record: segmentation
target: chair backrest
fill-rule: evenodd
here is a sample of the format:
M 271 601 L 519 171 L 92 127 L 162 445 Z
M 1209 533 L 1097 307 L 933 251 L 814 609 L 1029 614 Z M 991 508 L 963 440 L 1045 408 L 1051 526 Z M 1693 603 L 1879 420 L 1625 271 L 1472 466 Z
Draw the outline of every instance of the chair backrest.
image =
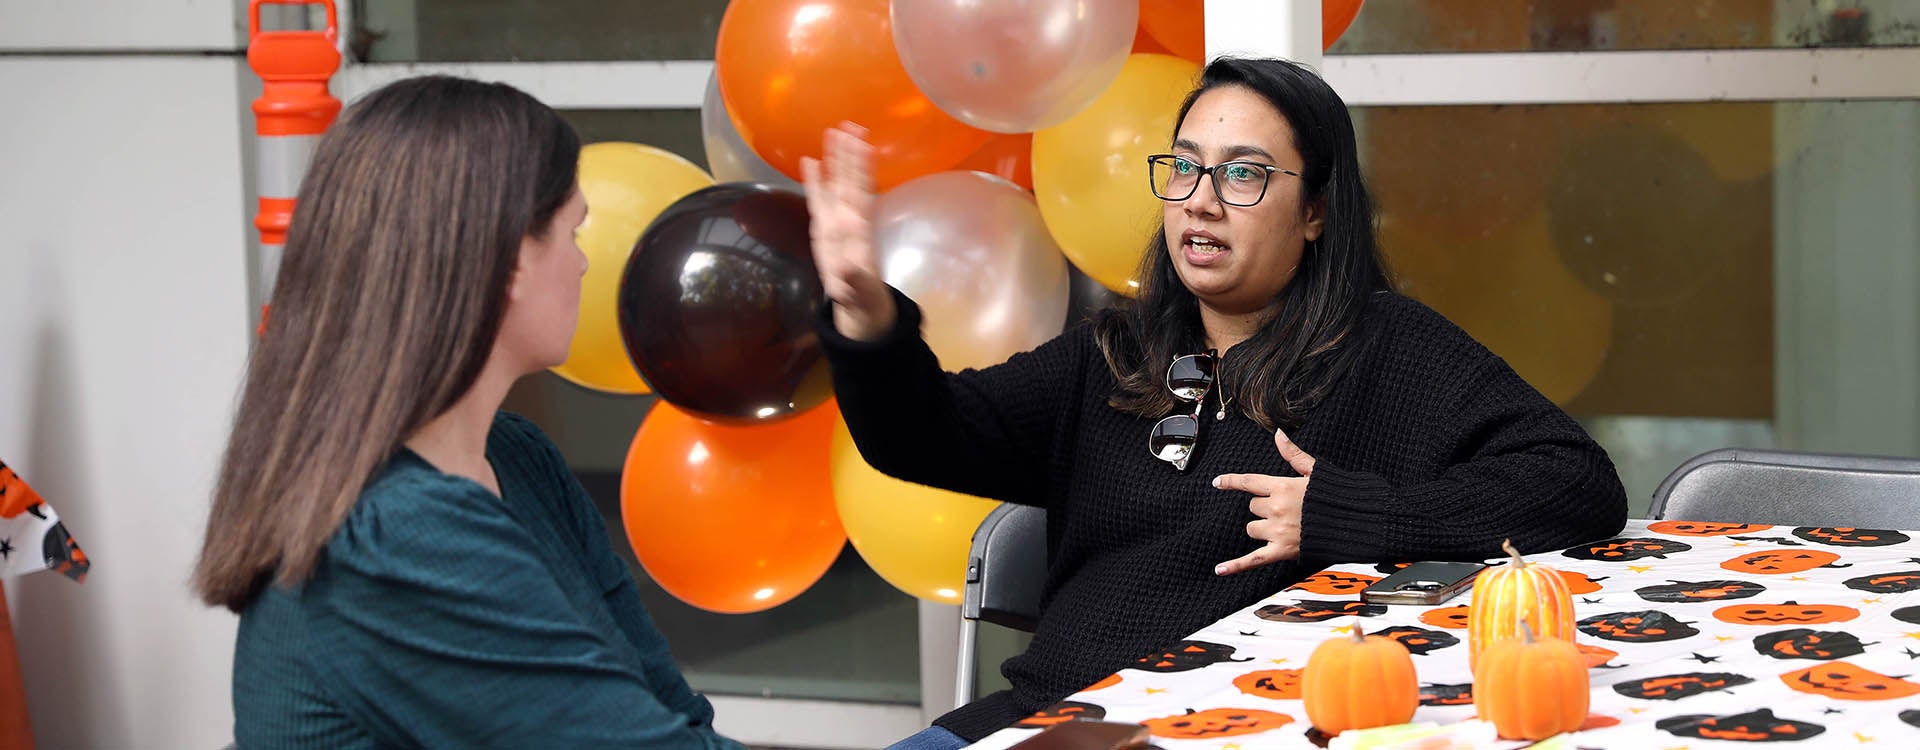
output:
M 963 616 L 1029 632 L 1037 626 L 1042 592 L 1047 572 L 1046 515 L 1044 509 L 1004 502 L 989 514 L 975 531 L 969 556 L 962 609 Z
M 1920 528 L 1920 460 L 1915 459 L 1746 449 L 1723 449 L 1701 454 L 1682 464 L 1663 481 L 1654 494 L 1650 515 L 1656 519 L 1766 523 L 1786 525 L 1905 529 Z

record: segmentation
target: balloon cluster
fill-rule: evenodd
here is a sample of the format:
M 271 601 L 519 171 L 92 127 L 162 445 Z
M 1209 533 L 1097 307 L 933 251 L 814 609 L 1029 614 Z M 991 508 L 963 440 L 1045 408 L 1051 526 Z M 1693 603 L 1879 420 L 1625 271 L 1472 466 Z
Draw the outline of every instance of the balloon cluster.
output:
M 795 181 L 802 157 L 819 156 L 822 132 L 844 119 L 866 126 L 876 153 L 875 243 L 885 280 L 921 305 L 926 339 L 947 370 L 988 367 L 1038 345 L 1134 288 L 1132 280 L 1160 207 L 1147 188 L 1146 155 L 1166 148 L 1180 100 L 1196 81 L 1202 52 L 1200 0 L 733 0 L 722 19 L 701 118 L 709 172 L 662 150 L 630 143 L 596 143 L 583 149 L 579 180 L 590 210 L 578 238 L 590 261 L 581 296 L 580 324 L 568 360 L 553 371 L 582 386 L 616 394 L 656 393 L 660 399 L 631 442 L 620 485 L 625 529 L 641 564 L 661 587 L 692 605 L 726 614 L 764 610 L 793 598 L 820 578 L 848 540 L 878 574 L 906 594 L 957 604 L 971 533 L 995 503 L 887 478 L 864 463 L 831 401 L 831 384 L 812 324 L 823 297 L 810 252 L 806 204 Z M 1344 29 L 1360 2 L 1327 2 L 1329 41 Z

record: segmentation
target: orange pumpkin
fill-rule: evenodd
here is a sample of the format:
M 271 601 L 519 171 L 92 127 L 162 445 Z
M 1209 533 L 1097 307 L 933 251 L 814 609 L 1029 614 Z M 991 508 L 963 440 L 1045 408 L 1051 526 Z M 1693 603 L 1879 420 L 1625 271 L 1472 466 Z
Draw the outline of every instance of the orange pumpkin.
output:
M 1701 537 L 1710 536 L 1721 536 L 1737 534 L 1752 534 L 1772 528 L 1772 525 L 1734 523 L 1681 521 L 1662 521 L 1649 524 L 1649 531 L 1664 534 Z
M 1467 629 L 1470 624 L 1470 607 L 1466 605 L 1459 605 L 1450 607 L 1431 609 L 1424 612 L 1419 616 L 1419 620 L 1426 624 L 1441 628 L 1456 629 Z
M 1310 576 L 1289 588 L 1289 590 L 1303 590 L 1316 593 L 1333 595 L 1358 594 L 1369 585 L 1380 580 L 1381 577 L 1362 574 L 1323 570 Z
M 1151 719 L 1141 722 L 1154 736 L 1175 739 L 1200 739 L 1254 734 L 1278 728 L 1293 721 L 1293 717 L 1270 711 L 1234 708 L 1218 708 L 1197 712 L 1190 709 L 1186 714 Z
M 1575 619 L 1572 598 L 1563 575 L 1552 567 L 1526 562 L 1509 541 L 1503 541 L 1502 548 L 1514 558 L 1512 564 L 1482 571 L 1475 582 L 1469 612 L 1469 665 L 1475 668 L 1483 651 L 1496 641 L 1517 637 L 1524 621 L 1539 629 L 1542 638 L 1554 638 L 1571 643 L 1574 639 Z
M 1714 613 L 1715 618 L 1728 623 L 1766 626 L 1832 623 L 1853 620 L 1859 616 L 1859 610 L 1843 605 L 1800 605 L 1791 600 L 1783 604 L 1771 605 L 1731 605 L 1719 608 Z
M 1484 651 L 1475 674 L 1475 699 L 1480 717 L 1494 724 L 1501 738 L 1539 741 L 1563 732 L 1578 730 L 1586 720 L 1590 697 L 1585 658 L 1571 641 L 1554 638 L 1535 639 L 1531 629 L 1523 621 L 1520 638 L 1509 638 L 1493 644 Z
M 1847 567 L 1849 564 L 1838 564 L 1841 555 L 1821 550 L 1800 550 L 1774 549 L 1743 554 L 1721 563 L 1722 568 L 1738 572 L 1769 575 L 1797 573 L 1822 567 Z
M 1240 675 L 1233 680 L 1233 684 L 1245 694 L 1272 699 L 1301 699 L 1301 688 L 1303 669 L 1273 669 L 1254 671 Z
M 1920 693 L 1920 684 L 1897 677 L 1881 674 L 1844 661 L 1831 661 L 1783 674 L 1779 678 L 1794 690 L 1844 700 L 1869 701 L 1905 699 Z
M 1355 625 L 1350 637 L 1326 640 L 1313 652 L 1306 667 L 1302 692 L 1308 718 L 1315 728 L 1331 736 L 1349 729 L 1362 729 L 1409 722 L 1419 702 L 1419 689 L 1411 656 L 1407 648 L 1395 639 L 1379 636 L 1363 636 L 1361 628 Z

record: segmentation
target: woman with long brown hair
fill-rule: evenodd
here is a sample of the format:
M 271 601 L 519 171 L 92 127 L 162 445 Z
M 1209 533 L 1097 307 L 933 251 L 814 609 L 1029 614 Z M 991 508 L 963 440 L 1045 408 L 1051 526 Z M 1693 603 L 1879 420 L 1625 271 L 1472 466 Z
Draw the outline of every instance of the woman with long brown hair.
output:
M 612 553 L 603 523 L 555 446 L 528 421 L 497 410 L 515 380 L 566 359 L 586 260 L 572 237 L 587 209 L 575 183 L 579 138 L 552 110 L 511 86 L 429 76 L 391 84 L 354 103 L 318 145 L 301 188 L 267 327 L 252 356 L 193 583 L 203 600 L 241 614 L 233 684 L 236 740 L 241 747 L 738 747 L 712 731 L 712 706 L 690 689 L 643 608 L 628 568 Z

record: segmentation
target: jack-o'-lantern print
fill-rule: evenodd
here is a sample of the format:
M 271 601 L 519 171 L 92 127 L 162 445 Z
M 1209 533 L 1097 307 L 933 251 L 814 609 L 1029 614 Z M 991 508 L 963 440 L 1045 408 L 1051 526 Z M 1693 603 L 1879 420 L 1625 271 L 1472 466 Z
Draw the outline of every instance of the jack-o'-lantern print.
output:
M 1846 587 L 1871 593 L 1885 594 L 1906 593 L 1920 590 L 1920 570 L 1910 570 L 1861 576 L 1843 581 Z
M 1826 728 L 1814 723 L 1778 717 L 1769 709 L 1764 708 L 1737 714 L 1717 715 L 1700 714 L 1677 716 L 1658 720 L 1654 726 L 1677 736 L 1727 741 L 1760 742 L 1797 741 L 1820 735 Z
M 1124 679 L 1118 674 L 1112 674 L 1085 688 L 1082 692 L 1088 692 L 1107 688 L 1120 683 Z
M 1228 645 L 1194 640 L 1185 640 L 1160 653 L 1139 658 L 1131 667 L 1138 670 L 1163 673 L 1183 672 L 1203 668 L 1217 663 L 1251 661 L 1251 657 L 1233 658 L 1237 648 Z
M 1920 624 L 1920 606 L 1908 606 L 1896 609 L 1889 614 L 1892 618 L 1899 621 L 1915 624 Z
M 1291 716 L 1270 711 L 1238 708 L 1217 708 L 1196 712 L 1190 708 L 1186 714 L 1150 719 L 1141 722 L 1153 736 L 1171 739 L 1203 739 L 1246 735 L 1264 732 L 1279 728 L 1294 721 Z
M 1072 721 L 1086 720 L 1090 721 L 1104 719 L 1106 712 L 1104 707 L 1088 703 L 1072 701 L 1063 701 L 1049 706 L 1034 714 L 1025 718 L 1013 725 L 1019 728 L 1043 728 Z
M 1424 684 L 1419 687 L 1418 696 L 1419 704 L 1425 706 L 1450 706 L 1473 705 L 1472 683 L 1462 684 Z
M 1693 546 L 1676 540 L 1655 538 L 1614 538 L 1565 550 L 1562 555 L 1574 559 L 1613 562 L 1623 562 L 1651 558 L 1665 559 L 1666 555 L 1689 551 Z
M 1288 590 L 1302 590 L 1320 594 L 1337 595 L 1357 595 L 1370 584 L 1379 581 L 1381 577 L 1330 570 L 1323 570 L 1291 586 Z
M 1920 685 L 1904 679 L 1878 673 L 1844 661 L 1831 661 L 1780 675 L 1780 679 L 1794 690 L 1843 700 L 1862 701 L 1892 700 L 1910 697 L 1920 693 Z
M 1681 603 L 1743 599 L 1753 597 L 1766 590 L 1764 586 L 1748 581 L 1726 580 L 1712 580 L 1699 582 L 1673 581 L 1669 584 L 1643 587 L 1635 590 L 1636 594 L 1647 601 L 1661 603 Z
M 1841 605 L 1802 605 L 1789 601 L 1783 604 L 1768 605 L 1758 604 L 1739 604 L 1718 608 L 1714 613 L 1715 618 L 1732 624 L 1774 626 L 1793 624 L 1819 624 L 1850 621 L 1860 616 L 1857 609 Z
M 1803 628 L 1797 628 L 1760 635 L 1753 640 L 1756 652 L 1779 659 L 1798 659 L 1831 660 L 1858 655 L 1864 652 L 1864 647 L 1857 637 L 1849 633 L 1834 631 L 1819 631 Z
M 1805 540 L 1821 544 L 1845 547 L 1877 547 L 1894 545 L 1910 541 L 1910 536 L 1895 530 L 1865 529 L 1846 527 L 1799 527 L 1792 532 L 1795 536 Z
M 1251 672 L 1240 675 L 1233 680 L 1233 684 L 1243 693 L 1259 697 L 1284 700 L 1302 698 L 1302 669 L 1270 669 Z
M 1465 629 L 1469 627 L 1470 609 L 1468 605 L 1458 605 L 1449 607 L 1430 609 L 1422 613 L 1418 619 L 1423 623 L 1445 629 Z
M 1655 533 L 1671 535 L 1705 537 L 1755 533 L 1772 528 L 1771 524 L 1758 524 L 1682 521 L 1661 521 L 1650 524 L 1648 529 Z
M 1387 613 L 1386 605 L 1368 604 L 1357 601 L 1323 601 L 1301 600 L 1293 605 L 1266 605 L 1255 611 L 1257 617 L 1271 621 L 1289 623 L 1320 622 L 1348 616 L 1374 617 Z
M 1629 698 L 1673 701 L 1754 682 L 1752 678 L 1732 673 L 1686 673 L 1645 678 L 1617 683 L 1612 686 L 1614 691 Z
M 1775 549 L 1745 553 L 1721 563 L 1721 568 L 1742 573 L 1773 575 L 1797 573 L 1823 567 L 1846 568 L 1851 564 L 1839 563 L 1840 555 L 1822 550 Z
M 1618 652 L 1608 649 L 1581 642 L 1575 642 L 1576 648 L 1586 660 L 1588 668 L 1597 668 L 1607 664 L 1611 659 L 1618 656 Z
M 1588 635 L 1614 641 L 1633 643 L 1669 641 L 1696 635 L 1700 631 L 1662 611 L 1647 610 L 1604 614 L 1586 618 L 1578 621 L 1577 628 Z
M 1609 577 L 1594 578 L 1580 572 L 1568 570 L 1557 570 L 1568 588 L 1570 594 L 1577 595 L 1596 592 L 1602 589 L 1600 582 Z
M 1456 636 L 1440 631 L 1408 626 L 1396 626 L 1375 631 L 1369 635 L 1385 636 L 1399 642 L 1410 652 L 1415 655 L 1424 655 L 1436 650 L 1453 646 L 1460 642 Z
M 1617 718 L 1599 714 L 1589 714 L 1586 719 L 1575 731 L 1586 731 L 1610 727 L 1619 725 L 1622 722 Z

